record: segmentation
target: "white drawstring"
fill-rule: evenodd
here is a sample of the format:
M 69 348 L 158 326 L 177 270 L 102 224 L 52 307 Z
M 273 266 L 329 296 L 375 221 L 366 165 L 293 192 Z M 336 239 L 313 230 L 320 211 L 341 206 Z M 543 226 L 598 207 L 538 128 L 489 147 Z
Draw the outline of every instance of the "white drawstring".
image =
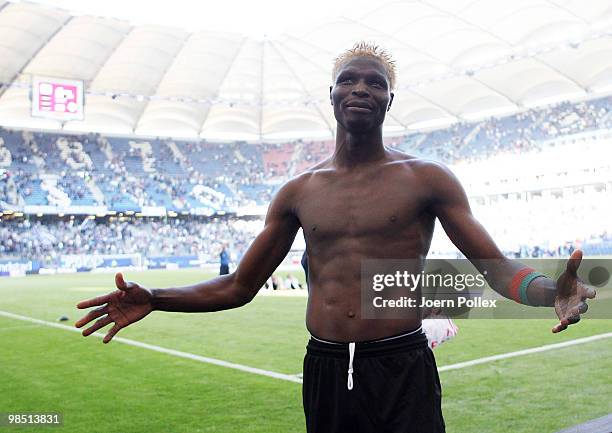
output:
M 355 344 L 356 343 L 353 342 L 349 343 L 349 359 L 348 376 L 348 380 L 347 384 L 348 390 L 352 390 L 353 388 L 353 364 L 355 348 Z
M 352 341 L 349 345 L 349 356 L 348 377 L 347 386 L 348 390 L 353 390 L 353 363 L 356 344 Z M 376 340 L 367 343 L 378 343 L 393 340 L 415 334 L 419 333 L 423 333 L 422 326 L 412 331 L 399 335 Z M 329 341 L 318 338 L 311 334 L 311 338 L 322 343 L 340 346 L 347 343 L 342 343 Z

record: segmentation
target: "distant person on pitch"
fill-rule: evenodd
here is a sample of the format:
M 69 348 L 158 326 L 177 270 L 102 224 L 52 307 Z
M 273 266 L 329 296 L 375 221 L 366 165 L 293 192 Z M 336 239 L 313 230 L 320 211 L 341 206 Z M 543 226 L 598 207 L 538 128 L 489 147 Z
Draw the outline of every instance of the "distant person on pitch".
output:
M 558 332 L 577 322 L 586 309 L 586 299 L 595 297 L 594 290 L 585 286 L 576 276 L 582 255 L 576 250 L 568 260 L 566 270 L 557 281 L 541 276 L 518 261 L 507 259 L 472 214 L 464 190 L 455 176 L 443 165 L 411 156 L 384 146 L 382 134 L 383 121 L 392 104 L 396 79 L 394 63 L 386 52 L 370 44 L 360 43 L 336 58 L 329 95 L 337 123 L 335 152 L 322 162 L 283 185 L 270 204 L 263 231 L 258 235 L 233 273 L 187 287 L 147 289 L 134 282 L 126 282 L 120 273 L 116 275 L 117 291 L 78 303 L 78 309 L 97 306 L 75 324 L 79 328 L 97 318 L 82 334 L 86 336 L 112 323 L 103 341 L 107 343 L 123 328 L 155 311 L 208 312 L 240 307 L 250 302 L 287 254 L 300 227 L 304 232 L 307 246 L 309 295 L 306 322 L 311 337 L 304 363 L 303 402 L 308 433 L 386 432 L 437 433 L 446 431 L 441 409 L 441 388 L 433 354 L 421 329 L 422 314 L 418 308 L 409 309 L 404 320 L 366 320 L 361 317 L 360 271 L 363 259 L 424 259 L 428 252 L 437 217 L 452 241 L 479 270 L 483 270 L 483 259 L 496 260 L 497 266 L 486 274 L 488 284 L 505 297 L 535 306 L 555 307 L 559 320 L 552 332 Z M 516 291 L 517 285 L 523 285 L 520 299 Z M 415 297 L 417 292 L 406 294 Z
M 227 249 L 227 244 L 223 244 L 222 249 L 219 256 L 220 258 L 220 275 L 225 275 L 229 274 L 229 269 L 230 257 L 229 253 Z

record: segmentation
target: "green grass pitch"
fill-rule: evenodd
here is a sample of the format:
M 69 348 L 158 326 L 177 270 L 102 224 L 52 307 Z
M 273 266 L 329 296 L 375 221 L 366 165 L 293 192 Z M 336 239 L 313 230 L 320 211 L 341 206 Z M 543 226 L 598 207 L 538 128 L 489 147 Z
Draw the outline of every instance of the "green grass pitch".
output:
M 117 432 L 177 432 L 280 433 L 305 432 L 299 384 L 176 357 L 114 342 L 106 346 L 95 336 L 86 339 L 75 333 L 0 316 L 0 412 L 63 412 L 65 424 L 60 428 L 13 428 L 6 431 Z M 441 373 L 444 415 L 449 433 L 551 432 L 612 412 L 612 338 L 594 342 Z M 306 298 L 284 297 L 259 297 L 242 309 L 210 314 L 181 314 L 156 312 L 144 320 L 120 332 L 119 336 L 168 348 L 288 374 L 300 374 L 308 335 L 304 325 Z M 587 319 L 558 335 L 549 333 L 555 319 L 535 320 L 459 320 L 460 336 L 434 350 L 439 366 L 612 331 L 612 320 Z M 0 279 L 0 310 L 53 322 L 61 315 L 69 316 L 71 324 L 83 314 L 74 307 L 76 302 L 112 290 L 113 274 L 77 274 Z M 127 273 L 127 277 L 152 287 L 188 284 L 210 276 L 197 270 Z

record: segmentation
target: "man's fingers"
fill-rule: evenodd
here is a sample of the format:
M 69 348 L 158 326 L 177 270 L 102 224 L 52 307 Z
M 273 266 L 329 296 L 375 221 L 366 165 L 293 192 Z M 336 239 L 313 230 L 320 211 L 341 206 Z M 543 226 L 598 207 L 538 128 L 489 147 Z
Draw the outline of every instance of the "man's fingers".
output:
M 114 336 L 118 333 L 120 329 L 123 329 L 117 324 L 115 324 L 108 332 L 104 338 L 102 342 L 106 344 L 110 342 Z
M 115 279 L 116 287 L 123 291 L 131 289 L 134 285 L 134 283 L 130 282 L 126 282 L 122 273 L 118 272 L 117 274 L 116 272 Z
M 594 299 L 596 296 L 596 290 L 593 288 L 588 286 L 584 286 L 584 291 L 583 300 L 586 299 Z
M 564 319 L 565 320 L 563 320 L 552 328 L 552 332 L 555 333 L 557 333 L 567 329 L 568 325 L 568 321 Z
M 105 306 L 89 311 L 84 317 L 78 320 L 75 324 L 75 328 L 80 328 L 91 321 L 92 320 L 104 315 L 108 313 L 108 308 L 105 304 Z
M 123 275 L 121 272 L 117 272 L 119 273 L 116 273 L 115 278 L 116 287 L 123 290 L 126 288 L 126 283 L 124 279 Z
M 568 327 L 560 324 L 557 324 L 552 330 L 553 333 L 557 333 L 561 332 L 567 328 Z
M 567 311 L 565 317 L 567 320 L 571 320 L 571 319 L 584 313 L 588 310 L 588 306 L 585 302 L 581 302 L 581 303 L 573 307 Z
M 89 307 L 101 305 L 107 303 L 110 299 L 112 293 L 111 293 L 104 295 L 100 296 L 87 300 L 82 301 L 77 304 L 77 308 L 82 309 L 89 308 Z
M 87 300 L 82 301 L 77 304 L 77 308 L 82 309 L 88 308 L 105 304 L 109 301 L 114 292 L 108 294 L 100 296 Z M 115 279 L 116 287 L 123 291 L 128 290 L 134 287 L 134 283 L 126 282 L 121 272 L 116 274 Z
M 571 316 L 563 319 L 556 325 L 552 328 L 552 333 L 557 333 L 562 331 L 568 328 L 569 326 L 579 322 L 581 320 L 580 315 L 573 315 Z
M 104 316 L 103 318 L 99 319 L 91 326 L 83 331 L 82 334 L 83 336 L 87 336 L 91 334 L 104 327 L 113 322 L 113 320 L 108 316 Z
M 581 250 L 578 249 L 573 252 L 568 260 L 566 267 L 566 271 L 573 276 L 577 276 L 577 271 L 579 267 L 582 260 L 583 255 Z

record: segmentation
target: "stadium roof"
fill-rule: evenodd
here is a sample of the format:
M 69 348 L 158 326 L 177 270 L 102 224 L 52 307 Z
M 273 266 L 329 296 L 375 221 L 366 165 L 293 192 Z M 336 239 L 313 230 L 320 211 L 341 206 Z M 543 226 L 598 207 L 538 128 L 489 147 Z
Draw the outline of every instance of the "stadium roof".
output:
M 0 125 L 6 126 L 191 138 L 259 140 L 332 137 L 335 124 L 328 97 L 333 57 L 359 39 L 374 41 L 388 49 L 398 61 L 398 81 L 395 101 L 386 123 L 386 133 L 398 133 L 519 111 L 528 107 L 612 92 L 612 4 L 607 0 L 439 0 L 367 2 L 360 0 L 349 1 L 344 16 L 267 38 L 254 38 L 238 34 L 151 25 L 137 25 L 113 18 L 72 14 L 66 10 L 25 2 L 0 2 L 0 98 Z M 80 79 L 86 83 L 86 116 L 84 121 L 59 122 L 31 117 L 30 86 L 33 75 Z

